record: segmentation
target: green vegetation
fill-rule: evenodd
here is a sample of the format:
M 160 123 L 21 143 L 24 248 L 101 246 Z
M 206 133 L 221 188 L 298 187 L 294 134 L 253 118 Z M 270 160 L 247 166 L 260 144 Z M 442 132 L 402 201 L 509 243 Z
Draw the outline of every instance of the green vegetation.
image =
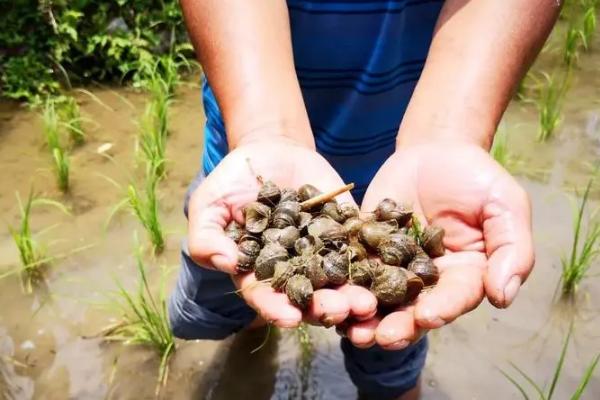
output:
M 563 47 L 563 60 L 564 64 L 568 67 L 573 67 L 577 63 L 579 56 L 579 47 L 583 44 L 581 31 L 579 27 L 578 27 L 573 24 L 570 24 L 566 32 L 565 39 Z
M 57 181 L 58 188 L 64 193 L 68 192 L 70 184 L 69 185 L 70 163 L 68 154 L 64 152 L 62 148 L 58 147 L 53 149 L 53 155 L 55 174 Z
M 140 131 L 138 137 L 138 147 L 141 151 L 145 161 L 147 169 L 154 172 L 159 178 L 164 175 L 166 162 L 166 132 L 163 128 L 164 126 L 166 130 L 166 121 L 160 119 L 156 109 L 159 105 L 152 100 L 147 106 L 140 122 Z M 163 104 L 159 106 L 166 115 L 167 112 Z
M 63 123 L 67 129 L 68 135 L 73 146 L 79 146 L 85 143 L 85 134 L 82 127 L 83 118 L 81 116 L 79 106 L 75 98 L 71 97 L 66 97 L 62 107 L 63 114 L 64 116 Z
M 562 258 L 562 273 L 560 282 L 562 289 L 562 297 L 568 299 L 573 299 L 574 296 L 580 283 L 586 276 L 591 266 L 600 254 L 600 222 L 597 218 L 597 212 L 595 211 L 590 215 L 586 215 L 586 208 L 588 204 L 590 191 L 594 181 L 595 175 L 588 182 L 582 198 L 574 213 L 573 241 L 571 246 L 570 255 Z
M 512 368 L 522 377 L 535 392 L 534 398 L 542 400 L 552 400 L 564 363 L 566 354 L 571 337 L 572 331 L 572 326 L 571 326 L 558 360 L 550 386 L 546 391 L 539 385 L 528 375 L 513 363 L 511 363 Z M 577 388 L 571 396 L 571 400 L 577 400 L 581 399 L 596 367 L 600 359 L 600 354 L 595 357 L 590 365 L 586 369 Z M 500 372 L 517 388 L 525 400 L 530 400 L 527 389 L 513 377 L 503 371 Z
M 564 100 L 568 87 L 568 76 L 550 76 L 544 72 L 545 83 L 540 92 L 540 96 L 535 100 L 539 115 L 539 122 L 540 126 L 537 138 L 539 142 L 545 142 L 553 136 L 562 119 L 562 109 Z
M 508 132 L 506 128 L 499 128 L 494 138 L 493 144 L 490 150 L 492 156 L 499 164 L 512 173 L 515 173 L 521 163 L 517 156 L 512 151 L 509 147 Z
M 585 12 L 583 16 L 582 27 L 581 31 L 582 33 L 582 40 L 585 51 L 590 50 L 593 37 L 595 35 L 597 27 L 596 6 L 596 1 L 590 1 Z
M 44 251 L 39 242 L 35 239 L 31 230 L 30 220 L 32 207 L 38 205 L 49 205 L 59 209 L 68 214 L 67 209 L 60 203 L 47 199 L 39 198 L 35 198 L 31 190 L 24 205 L 18 193 L 16 195 L 20 216 L 20 223 L 18 227 L 9 227 L 9 231 L 18 250 L 21 263 L 21 267 L 12 272 L 19 271 L 23 290 L 26 293 L 31 293 L 35 285 L 43 280 L 43 274 L 44 270 L 51 258 L 47 258 Z
M 143 261 L 141 248 L 137 247 L 135 257 L 138 274 L 138 289 L 134 292 L 125 289 L 121 282 L 117 282 L 118 290 L 113 297 L 111 303 L 121 313 L 121 322 L 107 330 L 105 334 L 106 339 L 120 341 L 126 344 L 143 345 L 153 348 L 160 355 L 160 360 L 156 391 L 157 396 L 168 379 L 168 367 L 170 358 L 176 350 L 174 337 L 170 329 L 167 308 L 165 287 L 166 283 L 166 273 L 162 274 L 158 293 L 153 293 L 148 280 L 147 269 Z
M 65 194 L 69 189 L 70 163 L 68 153 L 61 143 L 60 130 L 62 124 L 59 113 L 57 111 L 57 105 L 55 99 L 48 98 L 45 102 L 42 114 L 43 124 L 43 131 L 45 138 L 46 144 L 51 154 L 53 163 L 53 168 L 57 183 L 58 188 Z

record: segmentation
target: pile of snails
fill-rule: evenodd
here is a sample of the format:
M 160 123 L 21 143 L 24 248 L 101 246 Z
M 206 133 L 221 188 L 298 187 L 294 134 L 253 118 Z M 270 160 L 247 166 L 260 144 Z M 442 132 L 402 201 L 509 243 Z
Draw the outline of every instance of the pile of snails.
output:
M 326 287 L 334 287 L 347 283 L 366 287 L 377 297 L 379 310 L 410 303 L 415 299 L 424 287 L 434 285 L 438 278 L 438 271 L 431 259 L 444 254 L 443 240 L 444 230 L 435 226 L 428 226 L 421 230 L 411 210 L 390 199 L 383 199 L 371 215 L 360 218 L 357 206 L 347 203 L 338 203 L 333 197 L 351 188 L 352 184 L 325 195 L 308 183 L 296 190 L 278 187 L 268 180 L 262 184 L 255 202 L 247 204 L 244 209 L 245 225 L 240 225 L 234 221 L 227 226 L 226 234 L 238 244 L 238 271 L 243 272 L 254 272 L 258 281 L 267 282 L 277 291 L 286 293 L 291 303 L 303 310 L 310 306 L 314 290 Z

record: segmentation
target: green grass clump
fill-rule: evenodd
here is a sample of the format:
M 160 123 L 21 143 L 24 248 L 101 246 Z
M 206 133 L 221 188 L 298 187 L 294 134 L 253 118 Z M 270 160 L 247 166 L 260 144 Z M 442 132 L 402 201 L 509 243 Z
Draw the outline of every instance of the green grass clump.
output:
M 32 207 L 42 204 L 55 207 L 68 214 L 67 209 L 60 203 L 47 199 L 39 198 L 35 198 L 31 190 L 25 203 L 23 203 L 18 193 L 16 195 L 20 216 L 20 223 L 18 227 L 9 227 L 9 231 L 18 250 L 21 266 L 10 273 L 19 271 L 21 280 L 22 288 L 25 293 L 31 293 L 35 285 L 43 280 L 43 273 L 51 259 L 45 256 L 45 252 L 39 242 L 35 239 L 31 230 L 30 220 Z
M 588 204 L 590 191 L 595 178 L 593 176 L 588 183 L 582 198 L 574 214 L 574 223 L 573 241 L 571 246 L 570 255 L 562 258 L 561 262 L 562 266 L 562 273 L 560 283 L 563 298 L 572 299 L 574 296 L 580 283 L 586 276 L 591 266 L 600 253 L 600 222 L 595 217 L 598 212 L 594 212 L 586 219 L 586 208 Z M 587 223 L 583 222 L 587 219 Z
M 68 192 L 69 188 L 70 163 L 68 154 L 61 148 L 59 147 L 53 149 L 53 155 L 55 174 L 57 181 L 58 188 L 64 193 Z
M 563 61 L 566 66 L 570 68 L 574 66 L 577 62 L 579 58 L 579 48 L 584 44 L 583 40 L 581 28 L 573 24 L 570 24 L 566 32 L 563 47 Z
M 121 315 L 121 322 L 107 330 L 104 336 L 109 340 L 121 341 L 125 344 L 142 345 L 153 348 L 160 355 L 160 360 L 156 390 L 157 396 L 168 379 L 168 367 L 170 358 L 175 352 L 175 340 L 170 328 L 168 316 L 165 287 L 166 279 L 166 274 L 162 274 L 159 291 L 153 293 L 148 280 L 147 269 L 143 261 L 141 248 L 137 247 L 135 254 L 136 265 L 138 274 L 138 290 L 130 293 L 119 281 L 117 291 L 112 299 L 111 304 L 117 308 Z
M 154 249 L 155 254 L 161 253 L 164 249 L 165 244 L 163 232 L 159 217 L 158 202 L 156 191 L 158 177 L 154 174 L 150 174 L 147 178 L 146 185 L 143 191 L 138 190 L 132 183 L 128 187 L 128 202 L 129 206 L 140 222 L 146 230 Z
M 66 97 L 62 107 L 64 121 L 63 123 L 66 128 L 69 138 L 73 146 L 79 146 L 85 143 L 85 134 L 82 127 L 83 118 L 81 117 L 80 108 L 75 98 L 71 97 Z
M 167 138 L 166 134 L 167 124 L 166 116 L 168 111 L 167 105 L 151 101 L 147 106 L 140 123 L 140 132 L 138 138 L 138 146 L 142 153 L 146 164 L 146 168 L 153 171 L 160 177 L 164 176 L 166 161 L 166 146 Z
M 547 391 L 541 387 L 528 375 L 513 363 L 510 364 L 515 370 L 529 385 L 535 392 L 534 398 L 541 400 L 552 400 L 564 363 L 566 354 L 571 337 L 572 331 L 571 327 L 565 341 L 555 369 L 551 383 Z M 570 398 L 572 400 L 577 400 L 581 399 L 596 367 L 600 359 L 600 354 L 598 354 L 586 369 L 582 378 L 578 386 L 575 390 Z M 527 389 L 513 377 L 503 371 L 500 372 L 517 388 L 525 400 L 530 400 Z
M 69 190 L 70 164 L 68 152 L 61 142 L 60 128 L 63 124 L 57 109 L 57 105 L 55 100 L 50 98 L 45 101 L 42 113 L 43 127 L 43 131 L 45 138 L 46 144 L 50 152 L 52 158 L 53 168 L 59 190 L 65 193 Z
M 590 50 L 593 37 L 595 35 L 597 26 L 596 7 L 596 1 L 591 1 L 587 6 L 586 10 L 583 16 L 582 21 L 581 35 L 584 48 L 586 51 Z
M 535 101 L 538 109 L 540 125 L 537 140 L 541 142 L 545 142 L 552 137 L 562 120 L 562 110 L 564 99 L 568 86 L 568 76 L 562 76 L 558 77 L 549 75 L 545 73 L 543 75 L 546 81 L 545 85 L 541 88 L 539 97 Z
M 507 129 L 498 129 L 491 148 L 490 153 L 495 160 L 507 170 L 513 173 L 517 172 L 518 166 L 520 165 L 520 161 L 516 155 L 512 151 L 509 146 L 508 133 Z

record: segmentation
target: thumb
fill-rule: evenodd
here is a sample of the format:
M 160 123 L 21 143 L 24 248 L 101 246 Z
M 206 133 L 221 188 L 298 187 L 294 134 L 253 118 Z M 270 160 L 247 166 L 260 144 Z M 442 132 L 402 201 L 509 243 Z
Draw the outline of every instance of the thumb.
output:
M 224 201 L 207 202 L 203 197 L 201 190 L 197 190 L 190 200 L 188 232 L 188 250 L 192 259 L 201 266 L 218 270 L 232 274 L 236 273 L 237 257 L 237 244 L 224 234 L 224 228 L 233 218 L 230 209 Z
M 534 253 L 531 226 L 531 214 L 529 197 L 522 187 L 509 174 L 504 174 L 492 185 L 489 197 L 483 207 L 483 230 L 488 261 L 488 266 L 484 281 L 485 291 L 490 302 L 495 306 L 501 308 L 507 307 L 512 303 L 518 292 L 521 285 L 526 279 L 533 267 L 534 261 Z

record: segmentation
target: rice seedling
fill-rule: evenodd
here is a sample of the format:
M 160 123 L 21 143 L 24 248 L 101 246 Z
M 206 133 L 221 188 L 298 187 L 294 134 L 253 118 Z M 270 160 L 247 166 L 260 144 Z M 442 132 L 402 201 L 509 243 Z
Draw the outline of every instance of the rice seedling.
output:
M 543 73 L 546 83 L 540 91 L 540 96 L 535 100 L 538 110 L 540 127 L 537 137 L 537 141 L 544 142 L 551 138 L 562 119 L 562 110 L 564 98 L 568 87 L 568 83 L 570 74 L 556 78 L 556 75 L 551 76 L 546 73 Z
M 140 132 L 138 136 L 138 147 L 141 151 L 145 159 L 147 170 L 153 171 L 160 177 L 164 176 L 166 161 L 166 115 L 168 111 L 165 104 L 151 101 L 147 106 L 140 122 Z
M 586 276 L 591 266 L 600 254 L 600 222 L 597 218 L 597 209 L 588 216 L 586 214 L 586 208 L 588 204 L 590 191 L 594 181 L 595 176 L 592 176 L 587 185 L 582 198 L 578 206 L 574 209 L 573 228 L 573 241 L 571 247 L 569 256 L 561 258 L 562 270 L 560 282 L 561 290 L 563 299 L 573 299 L 579 285 Z
M 582 44 L 583 38 L 581 29 L 574 24 L 570 24 L 566 32 L 563 47 L 563 61 L 566 66 L 570 68 L 574 66 L 577 62 L 579 57 L 579 49 Z
M 166 294 L 166 274 L 164 270 L 161 276 L 159 291 L 153 291 L 150 286 L 147 273 L 147 268 L 144 263 L 142 255 L 142 249 L 138 246 L 135 252 L 135 258 L 138 275 L 138 287 L 136 291 L 130 292 L 123 286 L 121 282 L 117 281 L 118 289 L 111 298 L 110 304 L 121 313 L 121 321 L 107 329 L 104 333 L 106 339 L 122 342 L 127 345 L 141 345 L 153 348 L 160 357 L 156 389 L 154 394 L 159 395 L 161 388 L 167 383 L 169 368 L 169 361 L 176 349 L 174 337 L 170 328 L 167 309 Z
M 592 40 L 595 34 L 597 26 L 596 9 L 596 1 L 592 1 L 586 6 L 587 8 L 582 19 L 582 23 L 581 34 L 583 47 L 587 51 L 590 49 Z
M 81 146 L 85 141 L 85 134 L 82 127 L 83 118 L 81 116 L 79 106 L 75 98 L 67 96 L 62 106 L 64 125 L 68 133 L 68 135 L 73 146 Z
M 509 146 L 508 133 L 507 128 L 499 128 L 495 136 L 490 152 L 493 158 L 506 169 L 512 173 L 516 173 L 518 168 L 521 163 L 517 156 L 512 151 Z
M 47 147 L 48 147 L 52 153 L 53 149 L 61 146 L 60 141 L 60 118 L 56 108 L 56 104 L 54 100 L 48 97 L 45 102 L 42 110 L 43 132 Z
M 61 147 L 53 148 L 53 153 L 54 169 L 58 187 L 63 193 L 69 192 L 70 182 L 70 166 L 69 155 Z
M 515 364 L 510 363 L 511 367 L 523 378 L 535 393 L 534 397 L 543 400 L 552 400 L 554 395 L 559 378 L 563 368 L 566 354 L 571 337 L 572 331 L 572 325 L 562 348 L 553 376 L 551 383 L 547 390 L 539 385 L 528 375 Z M 581 399 L 598 363 L 600 359 L 600 354 L 598 354 L 586 369 L 580 383 L 571 396 L 571 400 L 577 400 Z M 505 371 L 500 371 L 518 390 L 525 400 L 531 399 L 525 386 L 519 382 Z
M 160 176 L 153 170 L 148 169 L 146 173 L 145 186 L 143 190 L 138 189 L 132 182 L 127 186 L 125 198 L 113 207 L 109 216 L 107 223 L 108 225 L 116 213 L 126 208 L 137 218 L 146 231 L 153 248 L 154 254 L 159 254 L 164 250 L 165 244 L 163 231 L 159 216 L 159 208 L 156 190 Z M 120 188 L 122 187 L 110 178 L 106 177 L 111 183 Z
M 60 203 L 49 199 L 37 198 L 34 196 L 33 191 L 30 191 L 26 202 L 23 203 L 18 193 L 16 193 L 17 204 L 19 208 L 20 219 L 20 223 L 18 227 L 9 226 L 9 231 L 18 250 L 21 264 L 20 268 L 3 275 L 2 277 L 6 276 L 17 270 L 20 274 L 22 288 L 25 293 L 31 293 L 35 285 L 43 280 L 43 275 L 44 271 L 51 259 L 45 256 L 45 251 L 38 241 L 34 237 L 31 228 L 30 220 L 32 207 L 39 205 L 47 205 L 52 206 L 68 214 L 66 207 Z

